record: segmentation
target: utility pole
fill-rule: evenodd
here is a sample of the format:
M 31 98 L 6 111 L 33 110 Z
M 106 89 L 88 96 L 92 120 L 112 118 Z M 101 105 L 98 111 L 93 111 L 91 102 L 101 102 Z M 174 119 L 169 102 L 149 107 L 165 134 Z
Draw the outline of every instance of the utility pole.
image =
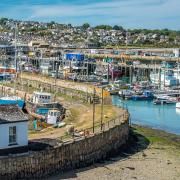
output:
M 101 106 L 101 130 L 102 132 L 103 124 L 103 117 L 104 103 L 104 89 L 102 87 L 102 93 L 101 91 L 102 95 Z
M 95 131 L 95 126 L 94 128 L 95 124 L 95 100 L 96 96 L 95 98 L 96 94 L 96 91 L 94 87 L 93 100 L 93 134 Z
M 108 85 L 109 83 L 109 62 L 108 64 L 108 71 L 107 75 Z

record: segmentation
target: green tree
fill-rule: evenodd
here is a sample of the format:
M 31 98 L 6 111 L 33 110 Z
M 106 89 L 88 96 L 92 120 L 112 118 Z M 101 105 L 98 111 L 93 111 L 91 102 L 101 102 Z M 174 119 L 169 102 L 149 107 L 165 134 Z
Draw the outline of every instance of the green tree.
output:
M 96 26 L 95 29 L 101 29 L 108 30 L 112 30 L 112 26 L 108 25 L 98 25 L 100 26 Z
M 6 21 L 8 21 L 8 18 L 0 18 L 0 23 L 1 25 L 5 25 Z
M 86 30 L 87 29 L 91 26 L 90 25 L 89 23 L 84 23 L 82 26 L 82 28 Z
M 122 26 L 114 25 L 113 30 L 119 30 L 123 31 L 124 30 Z
M 47 23 L 47 26 L 50 28 L 54 28 L 52 27 L 56 24 L 55 23 L 54 21 L 49 22 L 51 23 Z

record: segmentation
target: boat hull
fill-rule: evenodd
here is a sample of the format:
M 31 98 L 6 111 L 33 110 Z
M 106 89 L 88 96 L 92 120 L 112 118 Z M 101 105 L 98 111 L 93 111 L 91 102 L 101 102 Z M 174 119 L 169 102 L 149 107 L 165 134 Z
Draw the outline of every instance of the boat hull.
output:
M 141 96 L 132 96 L 131 99 L 135 101 L 148 100 L 153 100 L 154 98 L 155 97 L 151 97 Z
M 52 103 L 40 104 L 36 104 L 29 101 L 28 100 L 25 104 L 25 108 L 30 115 L 35 118 L 40 119 L 45 119 L 46 115 L 48 114 L 49 110 L 54 109 L 58 109 L 63 117 L 63 114 L 64 116 L 66 110 L 65 109 L 60 103 L 56 102 Z
M 14 100 L 8 99 L 10 100 L 3 100 L 5 99 L 1 100 L 0 98 L 0 105 L 13 105 L 17 104 L 22 110 L 24 108 L 24 104 L 25 104 L 24 100 Z

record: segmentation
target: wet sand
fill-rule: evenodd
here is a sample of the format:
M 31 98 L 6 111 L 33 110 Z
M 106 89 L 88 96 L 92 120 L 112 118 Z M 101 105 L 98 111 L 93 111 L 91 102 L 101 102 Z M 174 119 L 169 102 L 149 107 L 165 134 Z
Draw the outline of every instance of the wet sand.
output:
M 141 180 L 178 180 L 180 177 L 180 136 L 173 135 L 162 131 L 154 130 L 145 127 L 133 126 L 137 129 L 133 130 L 137 133 L 138 140 L 137 141 L 137 146 L 132 147 L 129 149 L 120 153 L 119 155 L 112 158 L 106 161 L 99 163 L 93 165 L 89 167 L 76 170 L 59 175 L 49 178 L 49 180 L 69 179 L 70 180 L 132 180 L 136 179 Z

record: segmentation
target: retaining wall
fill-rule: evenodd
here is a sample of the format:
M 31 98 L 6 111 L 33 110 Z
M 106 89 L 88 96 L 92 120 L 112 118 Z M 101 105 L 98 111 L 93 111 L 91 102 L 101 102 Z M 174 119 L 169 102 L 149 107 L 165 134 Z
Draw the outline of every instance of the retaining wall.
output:
M 53 147 L 42 151 L 34 152 L 30 152 L 24 156 L 8 157 L 0 158 L 0 179 L 13 179 L 11 180 L 20 179 L 39 179 L 48 177 L 51 175 L 60 173 L 69 170 L 82 167 L 87 166 L 97 161 L 105 159 L 111 155 L 111 153 L 114 153 L 120 150 L 121 147 L 128 141 L 129 129 L 128 114 L 125 118 L 125 120 L 120 123 L 113 126 L 109 129 L 102 132 L 99 132 L 93 135 L 87 137 L 83 137 L 79 139 L 73 141 L 60 144 L 56 147 Z

